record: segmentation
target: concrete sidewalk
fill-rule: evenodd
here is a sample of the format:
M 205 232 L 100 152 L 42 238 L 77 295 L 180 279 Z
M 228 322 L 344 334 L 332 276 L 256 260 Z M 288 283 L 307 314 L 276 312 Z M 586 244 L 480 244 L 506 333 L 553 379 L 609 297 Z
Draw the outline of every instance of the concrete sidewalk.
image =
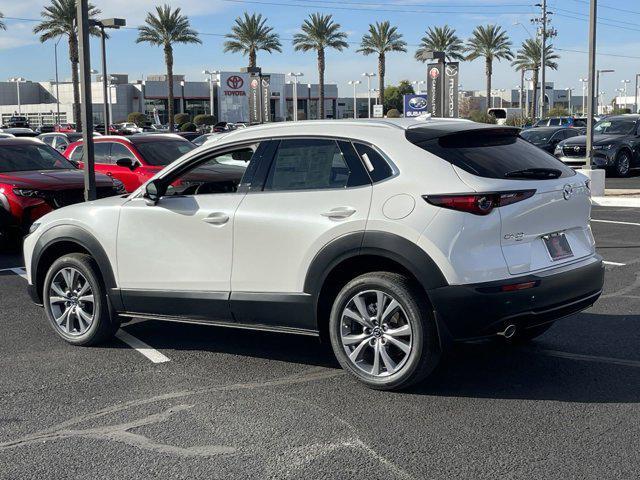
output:
M 592 197 L 592 204 L 594 205 L 612 207 L 619 207 L 636 208 L 640 207 L 640 189 L 605 189 L 605 197 Z

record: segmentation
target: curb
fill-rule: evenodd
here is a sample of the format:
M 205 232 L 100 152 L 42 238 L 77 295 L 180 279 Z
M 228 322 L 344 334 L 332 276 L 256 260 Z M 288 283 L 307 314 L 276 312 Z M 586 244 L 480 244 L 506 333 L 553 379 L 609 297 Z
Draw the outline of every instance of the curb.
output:
M 640 208 L 640 197 L 611 196 L 607 196 L 605 197 L 592 197 L 592 205 L 598 206 L 611 207 Z

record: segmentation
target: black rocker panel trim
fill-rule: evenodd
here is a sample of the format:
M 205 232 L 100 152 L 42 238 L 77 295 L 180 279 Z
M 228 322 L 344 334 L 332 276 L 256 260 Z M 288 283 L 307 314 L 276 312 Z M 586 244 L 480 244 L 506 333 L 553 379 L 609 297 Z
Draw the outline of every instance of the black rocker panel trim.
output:
M 113 305 L 116 310 L 121 303 L 119 297 L 112 298 L 113 289 L 117 287 L 111 264 L 107 255 L 97 239 L 90 233 L 83 228 L 73 225 L 61 225 L 52 228 L 43 233 L 38 240 L 34 248 L 31 263 L 31 277 L 35 282 L 36 292 L 41 301 L 41 281 L 42 283 L 47 272 L 40 272 L 39 268 L 42 257 L 48 250 L 63 242 L 69 242 L 74 243 L 80 246 L 90 254 L 96 262 L 101 273 L 104 284 L 108 292 Z
M 230 307 L 235 321 L 245 324 L 262 324 L 288 328 L 292 328 L 317 331 L 315 316 L 314 300 L 311 295 L 298 293 L 274 293 L 232 292 L 230 296 Z
M 124 307 L 127 312 L 134 312 L 144 314 L 172 316 L 181 316 L 203 320 L 231 320 L 232 316 L 229 307 L 229 292 L 181 291 L 125 289 L 121 289 L 120 293 Z

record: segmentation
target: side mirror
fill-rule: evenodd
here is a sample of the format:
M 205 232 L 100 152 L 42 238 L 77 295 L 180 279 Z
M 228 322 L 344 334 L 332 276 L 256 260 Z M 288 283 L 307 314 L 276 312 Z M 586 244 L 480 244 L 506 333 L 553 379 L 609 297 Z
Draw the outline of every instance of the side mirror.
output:
M 145 187 L 145 192 L 143 196 L 147 205 L 152 206 L 157 204 L 161 196 L 161 185 L 158 180 L 154 180 L 147 183 Z
M 128 158 L 121 158 L 116 161 L 116 165 L 122 167 L 128 168 L 132 170 L 136 168 L 137 164 L 137 163 L 134 159 Z

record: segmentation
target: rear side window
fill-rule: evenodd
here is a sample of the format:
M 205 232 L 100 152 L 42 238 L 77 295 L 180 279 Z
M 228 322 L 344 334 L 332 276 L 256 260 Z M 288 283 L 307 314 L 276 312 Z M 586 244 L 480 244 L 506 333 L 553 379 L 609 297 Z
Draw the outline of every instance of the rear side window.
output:
M 83 150 L 83 146 L 82 145 L 78 145 L 75 149 L 70 157 L 71 160 L 78 162 L 82 161 Z
M 387 161 L 383 158 L 381 154 L 371 146 L 359 143 L 355 143 L 353 144 L 361 158 L 373 182 L 378 182 L 392 176 L 393 172 L 392 168 Z
M 576 118 L 578 119 L 574 119 L 574 123 L 573 123 L 575 127 L 580 127 L 578 128 L 586 127 L 587 125 L 586 119 Z
M 110 144 L 107 142 L 95 142 L 94 145 L 94 158 L 96 164 L 110 164 L 109 152 L 110 154 Z
M 421 142 L 418 129 L 407 130 L 406 136 L 409 141 L 431 153 L 474 175 L 489 178 L 540 179 L 539 177 L 513 176 L 514 172 L 530 170 L 550 169 L 560 171 L 560 177 L 567 177 L 575 175 L 574 171 L 559 160 L 548 153 L 517 136 L 517 131 L 513 130 L 485 129 L 462 132 L 438 138 L 429 138 Z
M 350 169 L 345 158 L 335 140 L 315 139 L 297 139 L 295 140 L 282 140 L 274 157 L 265 186 L 265 190 L 275 190 L 280 191 L 287 190 L 326 189 L 345 188 L 349 185 Z
M 549 126 L 560 126 L 562 122 L 562 120 L 558 118 L 551 118 L 548 123 Z

